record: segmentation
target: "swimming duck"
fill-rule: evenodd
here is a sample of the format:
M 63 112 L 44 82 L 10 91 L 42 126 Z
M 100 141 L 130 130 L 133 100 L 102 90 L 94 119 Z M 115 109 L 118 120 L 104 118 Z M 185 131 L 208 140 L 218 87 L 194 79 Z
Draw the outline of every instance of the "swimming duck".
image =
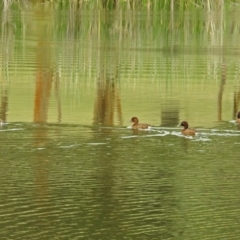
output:
M 188 122 L 186 121 L 182 121 L 180 125 L 181 126 L 185 127 L 182 129 L 182 134 L 185 135 L 189 135 L 194 136 L 195 135 L 197 131 L 194 129 L 189 128 Z
M 148 124 L 140 124 L 138 118 L 136 117 L 132 117 L 131 121 L 129 122 L 133 122 L 132 129 L 146 129 L 151 126 Z
M 236 123 L 240 124 L 240 110 L 237 115 Z

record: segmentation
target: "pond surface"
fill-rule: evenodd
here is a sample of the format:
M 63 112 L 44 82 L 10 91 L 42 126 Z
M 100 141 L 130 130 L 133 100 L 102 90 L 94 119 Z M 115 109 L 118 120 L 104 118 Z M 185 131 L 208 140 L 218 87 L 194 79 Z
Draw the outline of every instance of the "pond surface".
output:
M 47 4 L 28 4 L 21 8 L 13 7 L 2 11 L 0 61 L 1 65 L 0 92 L 1 97 L 0 118 L 7 123 L 0 125 L 0 239 L 174 239 L 239 239 L 240 191 L 240 165 L 239 161 L 240 129 L 234 120 L 239 109 L 240 95 L 239 41 L 240 31 L 236 29 L 240 20 L 237 7 L 220 12 L 198 13 L 185 13 L 184 17 L 179 13 L 139 11 L 120 9 L 116 12 L 106 12 L 100 8 L 60 9 Z M 178 125 L 184 119 L 200 133 L 194 137 L 183 137 Z M 129 120 L 136 115 L 142 123 L 152 124 L 151 130 L 131 130 Z M 233 16 L 230 22 L 228 16 Z

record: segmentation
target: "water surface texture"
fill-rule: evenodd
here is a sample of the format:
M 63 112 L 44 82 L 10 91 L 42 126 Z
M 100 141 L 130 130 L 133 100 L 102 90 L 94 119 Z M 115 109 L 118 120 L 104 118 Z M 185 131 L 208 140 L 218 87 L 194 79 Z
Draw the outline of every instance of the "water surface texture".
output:
M 168 9 L 159 3 L 139 5 L 126 1 L 43 1 L 36 3 L 32 1 L 3 1 L 1 5 L 0 48 L 0 118 L 2 122 L 0 128 L 0 239 L 37 239 L 181 239 L 185 240 L 214 239 L 240 239 L 240 164 L 239 159 L 240 127 L 235 124 L 236 114 L 240 109 L 240 80 L 239 43 L 240 5 L 230 2 L 225 5 L 219 1 L 215 6 L 195 6 L 184 10 L 177 4 Z M 178 124 L 185 119 L 199 131 L 196 137 L 184 137 Z M 136 115 L 141 122 L 151 124 L 152 128 L 148 130 L 131 130 L 129 120 Z

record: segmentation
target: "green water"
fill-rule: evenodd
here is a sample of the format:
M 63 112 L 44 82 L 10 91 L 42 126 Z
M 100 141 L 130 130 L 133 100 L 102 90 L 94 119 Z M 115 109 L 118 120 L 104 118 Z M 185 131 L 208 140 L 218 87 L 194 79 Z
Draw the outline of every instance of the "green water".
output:
M 7 123 L 0 126 L 0 239 L 175 239 L 240 239 L 239 222 L 239 174 L 240 168 L 239 159 L 240 130 L 234 121 L 240 102 L 239 61 L 239 5 L 231 5 L 220 10 L 207 12 L 203 10 L 170 12 L 163 9 L 134 9 L 123 4 L 111 10 L 87 2 L 77 9 L 75 4 L 33 4 L 12 5 L 1 12 L 0 79 L 0 118 Z M 196 137 L 182 137 L 178 123 L 185 119 L 200 132 Z M 136 115 L 141 122 L 151 124 L 152 128 L 148 131 L 132 131 L 129 120 Z

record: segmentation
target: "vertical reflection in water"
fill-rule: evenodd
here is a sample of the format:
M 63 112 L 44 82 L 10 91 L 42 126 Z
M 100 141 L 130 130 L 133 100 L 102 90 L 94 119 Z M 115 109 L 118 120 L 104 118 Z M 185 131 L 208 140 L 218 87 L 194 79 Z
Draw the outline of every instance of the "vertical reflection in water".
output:
M 102 0 L 102 7 L 107 10 L 110 10 L 115 9 L 118 2 L 115 0 Z
M 38 195 L 42 198 L 44 199 L 46 195 L 47 189 L 48 188 L 46 183 L 47 181 L 47 175 L 48 169 L 47 164 L 48 166 L 48 160 L 46 155 L 41 149 L 45 148 L 48 138 L 47 129 L 43 127 L 36 128 L 33 135 L 34 144 L 33 145 L 34 149 L 38 149 L 39 150 L 35 156 L 36 156 L 37 163 L 36 164 L 38 167 L 36 172 L 35 173 L 35 180 L 38 191 Z
M 58 71 L 56 76 L 55 83 L 55 94 L 57 102 L 57 111 L 58 113 L 57 122 L 60 123 L 62 118 L 61 104 L 60 91 L 60 78 L 59 73 Z
M 109 55 L 111 51 L 107 47 L 109 43 L 106 42 L 102 45 L 106 45 L 106 47 L 99 47 L 98 62 L 99 66 L 98 69 L 97 94 L 95 102 L 94 111 L 93 124 L 100 124 L 110 126 L 114 126 L 114 114 L 115 108 L 117 112 L 117 116 L 119 124 L 123 123 L 122 114 L 121 101 L 119 91 L 119 48 L 117 45 L 115 49 L 115 54 L 112 56 Z M 111 25 L 111 21 L 110 17 L 108 13 L 106 13 L 105 18 L 105 23 L 109 30 L 109 26 Z M 99 46 L 101 42 L 99 38 Z M 106 34 L 110 34 L 108 31 Z M 108 41 L 112 40 L 107 40 Z
M 112 49 L 111 52 L 108 47 L 111 43 L 111 28 L 114 23 L 108 11 L 104 9 L 103 15 L 101 15 L 99 20 L 102 24 L 98 26 L 98 39 L 99 49 L 97 62 L 98 66 L 98 76 L 96 97 L 94 107 L 93 120 L 93 124 L 99 125 L 100 124 L 107 126 L 114 126 L 114 114 L 116 109 L 118 121 L 122 125 L 122 112 L 121 101 L 119 91 L 119 47 L 115 45 L 115 53 Z M 116 224 L 118 219 L 114 212 L 118 207 L 118 203 L 114 197 L 114 189 L 117 176 L 115 167 L 117 156 L 114 144 L 112 144 L 107 152 L 105 151 L 100 151 L 98 157 L 98 162 L 99 164 L 97 178 L 100 184 L 100 186 L 94 193 L 96 201 L 99 206 L 99 217 L 96 218 L 91 230 L 94 233 L 104 230 L 103 236 L 108 237 L 112 229 L 119 228 Z M 105 133 L 105 138 L 108 137 L 112 139 L 111 130 L 107 129 L 102 129 Z M 107 35 L 101 38 L 101 27 L 107 31 L 103 32 Z M 101 43 L 102 39 L 108 42 Z M 99 139 L 95 139 L 94 141 L 99 141 Z M 110 39 L 109 41 L 104 39 Z M 111 229 L 108 227 L 111 226 Z
M 236 119 L 237 118 L 237 114 L 239 110 L 240 94 L 240 90 L 236 91 L 238 92 L 234 92 L 234 97 L 233 102 L 234 100 L 233 105 L 233 119 Z M 237 124 L 237 129 L 240 130 L 240 124 Z
M 97 86 L 97 94 L 95 102 L 93 123 L 96 124 L 102 124 L 108 126 L 113 126 L 114 124 L 114 114 L 115 108 L 117 111 L 117 115 L 119 123 L 122 124 L 122 115 L 121 102 L 118 89 L 118 83 L 117 83 L 115 78 L 111 78 L 107 77 L 104 73 L 102 73 L 98 81 Z
M 0 120 L 3 120 L 1 121 L 6 122 L 7 120 L 7 111 L 8 101 L 8 97 L 7 90 L 3 91 L 5 90 L 2 91 L 1 101 L 0 116 Z
M 59 77 L 58 72 L 55 78 L 53 75 L 53 73 L 49 66 L 42 66 L 40 61 L 39 63 L 37 72 L 36 83 L 35 97 L 34 108 L 34 120 L 32 121 L 39 123 L 46 123 L 48 118 L 48 116 L 49 100 L 51 95 L 52 85 L 54 84 L 55 95 L 57 102 L 57 110 L 58 114 L 57 121 L 59 124 L 61 121 L 62 116 L 61 105 L 60 92 Z
M 35 200 L 35 205 L 36 209 L 35 211 L 40 214 L 36 216 L 36 223 L 44 232 L 44 225 L 48 229 L 51 224 L 48 220 L 51 213 L 50 214 L 51 209 L 48 191 L 49 191 L 49 160 L 45 150 L 45 146 L 48 140 L 48 136 L 47 129 L 43 127 L 38 127 L 40 128 L 36 128 L 33 134 L 33 148 L 37 150 L 34 156 L 34 182 L 35 188 L 34 188 L 36 192 L 34 196 Z
M 221 121 L 222 119 L 222 99 L 224 88 L 226 81 L 226 64 L 224 63 L 222 63 L 221 72 L 221 80 L 218 96 L 218 121 Z
M 55 82 L 54 79 L 54 74 L 51 65 L 52 65 L 51 56 L 51 44 L 50 46 L 51 41 L 46 37 L 50 35 L 45 29 L 51 29 L 49 22 L 49 20 L 44 20 L 46 16 L 48 16 L 46 12 L 39 10 L 37 13 L 42 21 L 42 27 L 38 31 L 37 57 L 36 86 L 35 92 L 34 111 L 34 117 L 33 121 L 40 123 L 46 123 L 48 119 L 48 115 L 49 101 L 51 95 L 51 91 L 54 84 L 55 95 L 57 100 L 58 116 L 58 122 L 62 121 L 61 120 L 61 103 L 59 93 L 60 89 L 59 82 L 59 74 L 57 73 L 55 77 Z M 46 23 L 48 26 L 48 28 L 45 27 Z
M 2 1 L 4 5 L 3 10 L 4 8 L 4 11 L 10 10 L 9 9 L 12 3 L 12 0 L 4 0 Z
M 36 87 L 35 92 L 34 113 L 34 117 L 33 121 L 36 122 L 43 123 L 47 122 L 47 115 L 49 104 L 49 100 L 51 92 L 53 81 L 53 73 L 51 69 L 51 49 L 50 45 L 51 42 L 48 36 L 50 35 L 48 31 L 52 28 L 51 19 L 46 18 L 49 14 L 48 10 L 42 6 L 38 6 L 37 10 L 35 14 L 39 20 L 37 35 L 38 41 L 36 55 L 37 53 L 36 62 Z M 48 226 L 51 224 L 48 220 L 49 212 L 50 210 L 48 193 L 49 187 L 49 161 L 47 153 L 46 144 L 48 141 L 48 133 L 46 128 L 40 126 L 35 129 L 33 133 L 33 148 L 36 151 L 33 158 L 34 164 L 34 181 L 36 192 L 35 196 L 34 194 L 35 200 L 36 210 L 39 214 L 36 215 L 36 223 L 37 227 L 41 228 L 43 232 L 47 230 Z
M 222 53 L 223 47 L 224 28 L 223 30 L 224 22 L 224 1 L 219 1 L 219 4 L 214 5 L 216 4 L 209 5 L 209 10 L 211 7 L 216 9 L 217 15 L 211 14 L 209 16 L 208 23 L 209 29 L 212 34 L 210 34 L 211 38 L 211 42 L 212 44 L 221 46 L 221 51 L 219 56 L 223 56 L 223 51 Z M 221 74 L 221 81 L 218 96 L 218 121 L 222 121 L 222 100 L 224 89 L 224 88 L 226 81 L 226 64 L 224 58 L 222 57 Z M 213 29 L 217 29 L 218 30 L 213 30 Z
M 4 122 L 8 121 L 7 120 L 8 100 L 8 93 L 9 73 L 9 69 L 11 54 L 11 50 L 14 49 L 12 45 L 13 45 L 13 38 L 14 36 L 12 28 L 13 25 L 8 23 L 11 21 L 11 10 L 9 7 L 10 3 L 6 2 L 4 2 L 4 10 L 2 13 L 2 37 L 1 42 L 2 62 L 2 68 L 1 66 L 2 71 L 2 75 L 3 77 L 1 87 L 1 97 L 0 116 L 0 120 Z
M 237 118 L 236 117 L 236 115 L 239 110 L 240 95 L 240 90 L 236 91 L 238 92 L 234 92 L 234 96 L 233 109 L 233 119 Z
M 98 175 L 96 176 L 100 184 L 100 187 L 96 190 L 94 194 L 94 198 L 96 199 L 96 204 L 100 205 L 99 206 L 98 218 L 96 218 L 96 222 L 93 226 L 92 232 L 98 231 L 102 229 L 108 229 L 109 225 L 113 225 L 112 226 L 114 230 L 115 224 L 113 223 L 118 220 L 114 214 L 114 210 L 118 209 L 118 202 L 115 200 L 114 195 L 114 191 L 116 179 L 116 172 L 113 159 L 116 159 L 116 155 L 115 157 L 110 154 L 107 157 L 104 153 L 104 152 L 99 154 L 99 167 L 100 171 L 98 171 Z M 116 151 L 111 151 L 112 153 Z M 108 234 L 106 230 L 106 235 Z
M 175 101 L 169 101 L 167 105 L 162 106 L 161 111 L 161 126 L 167 127 L 172 126 L 177 126 L 179 123 L 179 110 Z
M 44 123 L 47 122 L 47 114 L 49 102 L 50 95 L 52 84 L 52 74 L 48 72 L 44 72 L 44 69 L 39 68 L 38 71 L 37 75 L 36 90 L 35 94 L 34 115 L 34 122 Z
M 51 95 L 52 83 L 53 79 L 52 75 L 53 75 L 51 70 L 50 67 L 50 58 L 49 49 L 50 47 L 48 46 L 49 40 L 47 43 L 43 37 L 44 36 L 39 36 L 39 39 L 37 53 L 37 62 L 36 83 L 35 97 L 34 110 L 34 122 L 38 122 L 43 123 L 47 122 L 47 115 L 49 103 L 50 93 Z M 44 50 L 48 48 L 48 51 Z

